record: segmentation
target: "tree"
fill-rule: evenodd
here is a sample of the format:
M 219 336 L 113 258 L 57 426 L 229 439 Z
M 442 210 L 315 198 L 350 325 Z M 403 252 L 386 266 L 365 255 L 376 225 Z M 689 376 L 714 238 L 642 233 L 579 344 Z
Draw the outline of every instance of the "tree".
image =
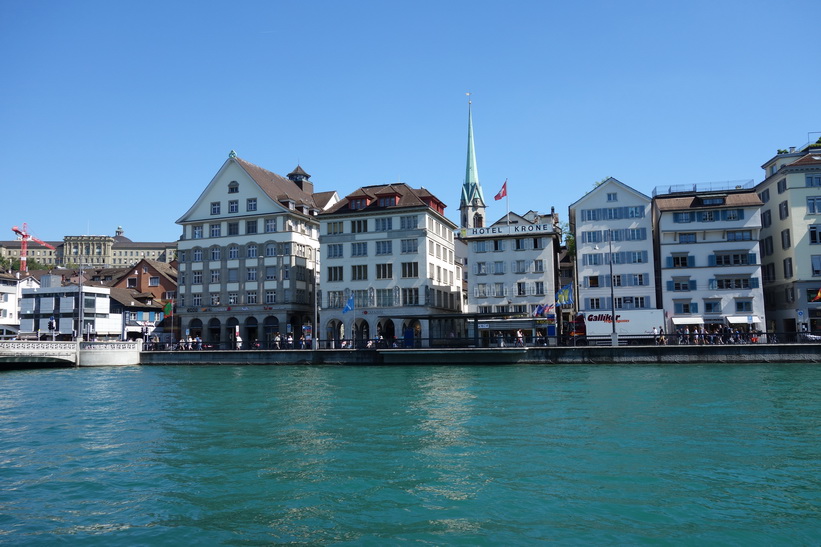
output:
M 594 188 L 595 188 L 601 185 L 611 178 L 613 178 L 610 176 L 608 176 L 594 183 Z

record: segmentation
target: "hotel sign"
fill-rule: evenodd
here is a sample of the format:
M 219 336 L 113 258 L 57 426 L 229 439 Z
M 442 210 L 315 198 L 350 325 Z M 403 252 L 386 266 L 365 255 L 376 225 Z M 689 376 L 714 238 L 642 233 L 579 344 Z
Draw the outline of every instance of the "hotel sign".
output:
M 553 226 L 549 223 L 540 223 L 538 224 L 523 224 L 499 225 L 487 227 L 475 228 L 463 228 L 455 232 L 457 237 L 466 238 L 475 238 L 501 236 L 520 235 L 527 235 L 541 233 L 553 233 Z

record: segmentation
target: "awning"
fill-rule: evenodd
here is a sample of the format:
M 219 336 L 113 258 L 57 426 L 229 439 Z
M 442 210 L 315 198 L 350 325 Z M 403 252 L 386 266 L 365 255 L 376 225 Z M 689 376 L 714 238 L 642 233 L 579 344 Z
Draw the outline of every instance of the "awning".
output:
M 704 324 L 704 321 L 702 317 L 698 317 L 692 316 L 694 317 L 673 317 L 672 321 L 674 325 L 683 325 L 700 324 Z
M 762 323 L 759 317 L 751 315 L 746 316 L 727 316 L 726 321 L 731 324 L 753 324 Z

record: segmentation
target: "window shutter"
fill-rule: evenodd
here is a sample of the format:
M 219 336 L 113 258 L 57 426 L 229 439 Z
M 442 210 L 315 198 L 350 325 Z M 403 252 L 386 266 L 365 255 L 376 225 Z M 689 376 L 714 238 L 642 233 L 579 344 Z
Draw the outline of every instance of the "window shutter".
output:
M 672 256 L 668 256 L 666 259 L 667 264 L 667 268 L 673 268 L 673 258 Z
M 743 220 L 744 218 L 744 209 L 739 209 L 738 212 L 738 216 L 739 220 Z
M 696 290 L 696 280 L 689 280 L 689 289 L 692 291 Z
M 756 254 L 754 253 L 750 253 L 748 256 L 748 263 L 752 265 L 752 264 L 756 264 Z
M 674 282 L 672 281 L 667 281 L 667 289 L 670 293 L 671 292 L 674 290 Z
M 750 284 L 751 288 L 759 288 L 759 278 L 755 277 L 754 277 L 750 279 Z
M 691 303 L 690 308 L 692 313 L 699 313 L 698 308 L 698 303 Z
M 708 289 L 711 290 L 717 290 L 717 280 L 714 278 L 708 280 Z
M 690 254 L 687 258 L 687 261 L 688 267 L 694 267 L 695 265 L 695 257 L 691 255 Z
M 708 258 L 708 266 L 716 266 L 716 256 L 714 255 L 709 255 Z

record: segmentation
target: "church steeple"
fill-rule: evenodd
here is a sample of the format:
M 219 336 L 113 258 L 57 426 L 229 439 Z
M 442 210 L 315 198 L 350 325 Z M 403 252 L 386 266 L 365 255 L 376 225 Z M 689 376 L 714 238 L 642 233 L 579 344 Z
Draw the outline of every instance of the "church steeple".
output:
M 469 98 L 468 142 L 466 174 L 462 189 L 460 203 L 460 226 L 466 228 L 483 227 L 486 207 L 481 186 L 479 180 L 475 154 L 472 115 L 472 102 Z

